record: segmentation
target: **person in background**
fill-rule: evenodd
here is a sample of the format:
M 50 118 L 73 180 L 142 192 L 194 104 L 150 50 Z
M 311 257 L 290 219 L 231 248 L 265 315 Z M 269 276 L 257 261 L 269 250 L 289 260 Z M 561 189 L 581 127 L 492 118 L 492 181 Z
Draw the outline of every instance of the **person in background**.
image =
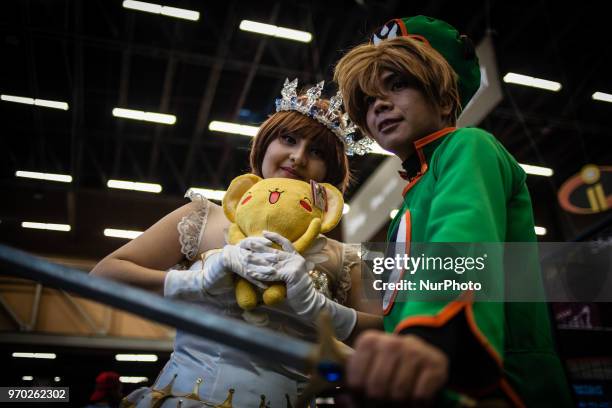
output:
M 90 404 L 83 408 L 114 408 L 119 407 L 120 402 L 123 397 L 122 389 L 122 385 L 119 379 L 119 375 L 115 372 L 111 371 L 103 371 L 96 378 L 94 391 L 90 397 Z

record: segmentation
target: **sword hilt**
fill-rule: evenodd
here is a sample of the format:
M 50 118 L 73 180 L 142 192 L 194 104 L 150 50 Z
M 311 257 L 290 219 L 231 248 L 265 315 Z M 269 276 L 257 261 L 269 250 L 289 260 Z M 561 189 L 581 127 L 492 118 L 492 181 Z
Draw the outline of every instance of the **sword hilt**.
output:
M 313 352 L 310 359 L 311 365 L 311 377 L 308 385 L 299 397 L 295 408 L 303 408 L 308 407 L 311 401 L 323 392 L 333 390 L 338 386 L 344 382 L 345 365 L 348 358 L 354 350 L 336 339 L 334 335 L 334 329 L 330 315 L 326 312 L 322 312 L 319 316 L 317 321 L 318 333 L 318 346 L 314 348 Z
M 318 346 L 314 349 L 310 359 L 311 363 L 311 377 L 309 383 L 297 400 L 296 408 L 307 408 L 312 400 L 324 392 L 332 392 L 344 383 L 346 361 L 354 351 L 352 348 L 337 340 L 334 335 L 334 329 L 331 317 L 328 312 L 322 312 L 319 316 L 317 323 L 318 331 Z M 454 400 L 457 407 L 470 408 L 487 408 L 491 407 L 500 408 L 509 407 L 503 403 L 498 405 L 487 400 L 477 401 L 466 395 L 444 390 L 445 397 Z

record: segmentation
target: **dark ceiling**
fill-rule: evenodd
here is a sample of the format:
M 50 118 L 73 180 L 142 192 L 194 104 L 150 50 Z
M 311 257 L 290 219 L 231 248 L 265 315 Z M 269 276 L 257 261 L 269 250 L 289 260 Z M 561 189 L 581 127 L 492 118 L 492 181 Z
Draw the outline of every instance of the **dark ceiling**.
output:
M 2 48 L 0 93 L 69 102 L 68 112 L 0 101 L 2 137 L 0 240 L 40 253 L 97 259 L 125 241 L 103 237 L 100 229 L 107 227 L 142 230 L 181 202 L 181 196 L 189 186 L 224 189 L 234 177 L 248 170 L 249 137 L 209 132 L 208 123 L 213 119 L 257 125 L 270 114 L 284 78 L 298 78 L 302 84 L 331 79 L 334 62 L 349 48 L 364 40 L 371 30 L 393 17 L 423 14 L 445 19 L 478 43 L 489 30 L 493 35 L 500 75 L 515 72 L 561 82 L 564 88 L 557 93 L 502 83 L 504 99 L 480 125 L 497 136 L 519 162 L 550 167 L 556 172 L 552 178 L 530 176 L 528 183 L 534 198 L 536 222 L 549 230 L 546 240 L 568 240 L 596 221 L 598 216 L 570 217 L 557 206 L 556 192 L 562 183 L 587 163 L 611 164 L 609 127 L 612 105 L 591 100 L 594 91 L 612 92 L 608 14 L 600 4 L 533 0 L 529 2 L 483 1 L 440 1 L 418 2 L 382 1 L 241 1 L 211 2 L 167 0 L 163 4 L 200 11 L 200 20 L 195 22 L 124 9 L 120 0 L 44 1 L 25 0 L 4 3 L 0 21 Z M 242 19 L 266 22 L 311 32 L 314 40 L 309 44 L 271 38 L 237 30 Z M 177 115 L 175 126 L 160 125 L 115 118 L 110 113 L 115 106 Z M 160 183 L 164 189 L 161 195 L 111 190 L 105 186 L 108 178 Z M 376 155 L 350 159 L 357 179 L 347 195 L 347 201 L 384 158 Z M 72 184 L 40 182 L 15 177 L 16 169 L 73 175 Z M 24 220 L 73 224 L 73 231 L 67 234 L 24 230 L 19 225 Z M 333 85 L 326 86 L 327 94 L 333 94 Z

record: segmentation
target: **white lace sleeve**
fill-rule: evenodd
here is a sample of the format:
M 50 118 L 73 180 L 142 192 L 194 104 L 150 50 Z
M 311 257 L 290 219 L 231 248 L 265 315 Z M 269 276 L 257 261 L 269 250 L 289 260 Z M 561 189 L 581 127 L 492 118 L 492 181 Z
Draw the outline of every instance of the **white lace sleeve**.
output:
M 202 195 L 189 190 L 184 196 L 188 198 L 193 202 L 197 204 L 197 209 L 181 219 L 177 226 L 179 234 L 179 241 L 181 245 L 181 251 L 186 257 L 190 261 L 194 260 L 198 255 L 201 240 L 207 221 L 209 209 L 209 201 Z
M 343 251 L 342 256 L 342 267 L 337 283 L 335 296 L 338 302 L 342 304 L 346 303 L 349 290 L 351 289 L 351 268 L 355 265 L 360 263 L 359 252 L 358 254 L 359 245 L 351 244 L 342 244 Z

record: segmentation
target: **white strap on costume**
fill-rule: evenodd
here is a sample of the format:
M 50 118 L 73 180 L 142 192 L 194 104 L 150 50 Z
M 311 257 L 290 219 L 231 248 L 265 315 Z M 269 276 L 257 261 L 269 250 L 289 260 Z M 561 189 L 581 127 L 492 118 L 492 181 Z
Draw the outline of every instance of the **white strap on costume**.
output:
M 394 245 L 394 250 L 393 254 L 403 256 L 406 251 L 406 242 L 411 238 L 406 236 L 408 210 L 402 217 L 398 229 L 396 241 L 391 245 Z M 391 273 L 388 280 L 389 283 L 397 283 L 403 276 L 402 269 L 395 267 Z M 385 291 L 383 298 L 383 310 L 387 309 L 393 297 L 395 290 L 391 290 L 387 288 Z

